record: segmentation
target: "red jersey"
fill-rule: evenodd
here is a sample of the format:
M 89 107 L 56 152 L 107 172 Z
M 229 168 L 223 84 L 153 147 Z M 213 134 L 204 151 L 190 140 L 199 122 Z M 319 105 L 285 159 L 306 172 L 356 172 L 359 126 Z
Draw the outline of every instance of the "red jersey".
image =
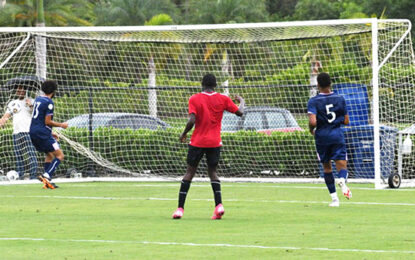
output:
M 190 145 L 203 148 L 213 148 L 222 146 L 221 135 L 220 136 L 222 119 L 224 110 L 234 113 L 238 110 L 238 108 L 229 97 L 215 92 L 201 92 L 190 97 L 189 102 L 189 114 L 194 113 L 196 117 L 195 128 L 191 137 Z

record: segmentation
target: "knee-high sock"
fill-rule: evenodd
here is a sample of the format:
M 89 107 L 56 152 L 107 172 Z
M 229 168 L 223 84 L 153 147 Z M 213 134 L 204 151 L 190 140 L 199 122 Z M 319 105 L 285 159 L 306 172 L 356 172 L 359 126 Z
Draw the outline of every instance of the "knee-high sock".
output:
M 344 178 L 346 180 L 348 176 L 348 172 L 347 169 L 341 169 L 339 172 L 339 178 Z
M 48 172 L 49 169 L 51 165 L 51 162 L 45 162 L 44 165 L 44 172 Z
M 183 208 L 184 208 L 184 206 L 187 194 L 190 187 L 191 181 L 183 180 L 182 179 L 179 194 L 178 207 Z
M 50 166 L 46 172 L 47 173 L 49 174 L 50 178 L 52 178 L 54 174 L 54 173 L 61 162 L 58 158 L 55 158 L 50 164 Z
M 324 176 L 325 182 L 330 194 L 334 193 L 336 192 L 335 181 L 333 174 L 334 173 L 324 173 Z
M 219 180 L 213 180 L 215 181 L 211 181 L 211 184 L 214 195 L 215 203 L 216 207 L 217 205 L 222 203 L 221 192 L 221 184 Z

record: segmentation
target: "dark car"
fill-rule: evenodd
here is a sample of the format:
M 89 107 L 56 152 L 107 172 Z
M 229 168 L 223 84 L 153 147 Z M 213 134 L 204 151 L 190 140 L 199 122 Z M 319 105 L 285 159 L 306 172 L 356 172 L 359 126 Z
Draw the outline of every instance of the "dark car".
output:
M 93 113 L 92 116 L 92 128 L 93 130 L 99 127 L 112 127 L 122 129 L 128 128 L 135 129 L 141 129 L 141 128 L 154 130 L 161 129 L 165 129 L 170 127 L 170 125 L 163 121 L 155 117 L 149 115 L 130 113 Z M 90 114 L 82 114 L 71 119 L 67 121 L 68 123 L 68 127 L 87 128 L 89 127 L 89 120 Z
M 222 132 L 232 132 L 242 130 L 250 130 L 264 133 L 269 134 L 274 131 L 285 132 L 304 131 L 298 124 L 295 119 L 292 115 L 289 110 L 281 108 L 275 107 L 271 107 L 259 106 L 257 107 L 246 107 L 244 111 L 244 115 L 241 117 L 239 117 L 234 114 L 227 112 L 224 113 L 222 123 Z

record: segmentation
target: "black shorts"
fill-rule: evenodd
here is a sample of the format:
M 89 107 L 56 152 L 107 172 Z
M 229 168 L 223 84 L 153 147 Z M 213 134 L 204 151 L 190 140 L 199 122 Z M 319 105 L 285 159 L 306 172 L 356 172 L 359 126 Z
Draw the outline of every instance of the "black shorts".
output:
M 221 147 L 209 148 L 202 148 L 189 145 L 188 153 L 187 158 L 187 164 L 193 167 L 197 167 L 204 154 L 206 154 L 207 165 L 211 167 L 214 167 L 218 165 L 220 157 L 220 153 Z

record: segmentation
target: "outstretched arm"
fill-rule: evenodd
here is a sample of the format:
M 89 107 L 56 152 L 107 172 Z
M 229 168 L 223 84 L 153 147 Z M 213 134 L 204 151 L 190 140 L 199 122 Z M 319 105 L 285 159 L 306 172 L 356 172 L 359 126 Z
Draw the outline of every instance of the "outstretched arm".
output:
M 235 113 L 236 115 L 240 117 L 242 116 L 244 112 L 245 102 L 243 98 L 241 96 L 235 95 L 235 99 L 238 100 L 240 104 L 238 109 Z
M 0 127 L 3 127 L 4 125 L 11 116 L 11 114 L 6 112 L 0 120 Z
M 195 123 L 196 119 L 194 112 L 189 115 L 188 121 L 184 130 L 180 137 L 180 140 L 183 144 L 186 140 L 186 137 L 188 132 L 192 129 Z
M 65 129 L 68 127 L 68 123 L 67 122 L 61 123 L 56 122 L 52 120 L 52 116 L 50 115 L 49 115 L 45 117 L 45 123 L 47 126 L 54 127 L 61 127 Z

